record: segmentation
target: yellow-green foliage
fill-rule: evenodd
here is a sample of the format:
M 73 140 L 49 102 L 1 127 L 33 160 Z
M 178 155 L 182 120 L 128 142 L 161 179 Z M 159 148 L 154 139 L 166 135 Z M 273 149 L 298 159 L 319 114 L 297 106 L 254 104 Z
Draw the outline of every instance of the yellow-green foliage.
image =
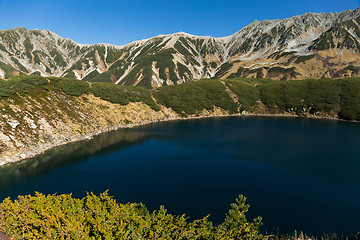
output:
M 17 94 L 28 95 L 35 91 L 40 92 L 51 90 L 56 92 L 60 91 L 70 96 L 79 96 L 91 93 L 104 100 L 114 103 L 118 103 L 122 105 L 126 105 L 130 102 L 142 102 L 146 104 L 156 111 L 160 110 L 160 108 L 154 101 L 150 90 L 139 87 L 129 86 L 121 86 L 111 83 L 94 83 L 90 86 L 89 82 L 68 78 L 50 77 L 32 76 L 23 75 L 23 76 L 14 77 L 7 81 L 0 79 L 0 99 L 9 97 L 15 99 Z
M 226 216 L 225 222 L 215 227 L 206 217 L 202 219 L 188 222 L 185 215 L 178 216 L 170 214 L 162 207 L 157 211 L 150 213 L 143 204 L 132 203 L 124 204 L 119 204 L 105 192 L 97 196 L 91 193 L 82 199 L 76 199 L 69 195 L 45 195 L 38 193 L 33 196 L 19 196 L 17 200 L 5 199 L 0 205 L 0 230 L 17 239 L 185 239 L 267 239 L 267 237 L 259 234 L 258 229 L 261 224 L 261 218 L 255 219 L 253 223 L 246 221 L 245 214 L 250 206 L 245 204 L 246 198 L 241 196 L 237 199 Z

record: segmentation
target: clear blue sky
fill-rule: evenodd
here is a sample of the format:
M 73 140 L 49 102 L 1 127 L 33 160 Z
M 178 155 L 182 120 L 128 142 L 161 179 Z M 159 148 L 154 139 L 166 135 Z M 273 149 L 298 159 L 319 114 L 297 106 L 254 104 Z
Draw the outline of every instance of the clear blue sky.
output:
M 0 29 L 10 29 L 22 26 L 28 29 L 45 29 L 53 31 L 63 37 L 70 38 L 80 43 L 107 43 L 122 45 L 133 41 L 151 37 L 161 34 L 167 34 L 181 31 L 197 35 L 202 35 L 218 37 L 231 35 L 255 20 L 264 20 L 285 18 L 310 12 L 340 12 L 347 9 L 357 9 L 360 5 L 360 0 L 250 0 L 246 1 L 242 0 L 154 0 L 150 1 L 130 0 L 125 1 L 120 0 L 7 0 L 0 0 Z

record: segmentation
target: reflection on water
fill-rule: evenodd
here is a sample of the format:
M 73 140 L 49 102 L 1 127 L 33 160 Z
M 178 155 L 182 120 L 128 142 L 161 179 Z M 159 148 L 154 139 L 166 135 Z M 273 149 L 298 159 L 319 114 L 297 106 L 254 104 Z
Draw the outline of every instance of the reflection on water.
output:
M 0 166 L 0 188 L 16 181 L 24 180 L 32 176 L 36 176 L 40 174 L 62 166 L 86 160 L 91 156 L 95 157 L 99 155 L 109 154 L 109 153 L 120 150 L 129 146 L 139 144 L 149 138 L 150 138 L 150 134 L 144 132 L 134 131 L 130 131 L 127 129 L 122 129 L 122 130 L 105 133 L 94 137 L 89 140 L 72 143 L 54 148 L 45 152 L 45 153 L 34 158 L 8 165 Z
M 282 118 L 250 117 L 243 118 L 235 117 L 231 117 L 223 119 L 208 119 L 173 122 L 147 126 L 138 129 L 152 134 L 153 136 L 167 134 L 177 139 L 168 139 L 181 148 L 186 148 L 196 144 L 196 148 L 202 148 L 206 151 L 239 161 L 258 162 L 276 167 L 280 174 L 285 174 L 319 179 L 338 184 L 352 185 L 360 187 L 360 179 L 359 175 L 360 161 L 360 123 L 341 122 L 332 120 L 297 118 Z
M 360 124 L 316 119 L 284 118 L 229 117 L 225 118 L 166 122 L 112 132 L 95 137 L 91 140 L 72 144 L 54 149 L 34 159 L 9 166 L 0 167 L 0 200 L 8 196 L 14 197 L 39 191 L 45 193 L 72 193 L 76 197 L 82 197 L 87 190 L 97 193 L 110 189 L 110 193 L 120 202 L 142 202 L 152 211 L 164 204 L 170 213 L 181 214 L 185 213 L 195 219 L 211 214 L 210 219 L 216 223 L 222 222 L 229 205 L 239 193 L 247 196 L 251 206 L 248 219 L 261 215 L 265 224 L 264 229 L 270 231 L 279 228 L 283 234 L 298 229 L 310 234 L 337 233 L 353 234 L 360 230 L 359 220 L 360 212 L 360 180 L 358 172 L 360 168 Z

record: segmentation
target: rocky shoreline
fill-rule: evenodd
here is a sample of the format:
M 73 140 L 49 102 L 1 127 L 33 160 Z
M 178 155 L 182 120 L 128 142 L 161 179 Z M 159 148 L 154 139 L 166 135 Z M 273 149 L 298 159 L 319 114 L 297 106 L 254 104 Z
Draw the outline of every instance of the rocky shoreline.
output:
M 335 117 L 312 115 L 300 116 L 295 114 L 287 113 L 278 114 L 262 113 L 248 113 L 230 114 L 220 109 L 215 109 L 215 111 L 203 111 L 200 115 L 196 116 L 182 117 L 178 115 L 170 109 L 166 109 L 167 113 L 171 112 L 172 113 L 165 118 L 149 119 L 126 124 L 122 123 L 115 125 L 109 126 L 99 129 L 90 132 L 82 135 L 78 135 L 72 136 L 64 135 L 63 138 L 57 140 L 50 143 L 45 143 L 25 153 L 18 153 L 10 156 L 5 159 L 5 161 L 1 159 L 0 162 L 0 166 L 30 159 L 35 157 L 53 148 L 75 142 L 88 140 L 93 138 L 94 136 L 99 135 L 104 133 L 121 129 L 130 128 L 146 125 L 154 123 L 164 122 L 178 120 L 202 119 L 203 118 L 230 117 L 257 117 L 290 117 L 303 118 L 326 119 L 331 120 L 344 121 Z
M 43 102 L 39 103 L 32 100 L 31 104 L 28 99 L 24 99 L 25 104 L 20 107 L 14 104 L 7 105 L 11 111 L 7 110 L 6 114 L 0 115 L 0 166 L 30 159 L 45 152 L 49 149 L 74 142 L 88 140 L 99 134 L 124 128 L 129 128 L 158 122 L 174 120 L 222 116 L 231 116 L 228 112 L 219 108 L 211 110 L 204 110 L 197 116 L 191 116 L 184 118 L 171 109 L 162 106 L 158 112 L 152 109 L 147 105 L 141 102 L 131 103 L 124 105 L 110 103 L 92 95 L 86 95 L 79 97 L 69 97 L 55 93 L 50 93 L 48 98 L 50 102 Z M 5 108 L 5 103 L 0 101 L 0 110 Z
M 8 164 L 31 158 L 57 146 L 64 145 L 73 142 L 85 140 L 89 139 L 96 135 L 121 128 L 126 128 L 138 125 L 147 124 L 159 120 L 176 118 L 177 116 L 171 109 L 163 108 L 159 111 L 155 111 L 145 104 L 141 103 L 130 103 L 125 106 L 108 102 L 96 97 L 89 95 L 78 97 L 70 97 L 56 93 L 51 93 L 48 97 L 48 102 L 36 102 L 32 99 L 24 99 L 25 104 L 21 106 L 2 101 L 0 101 L 0 110 L 4 110 L 0 115 L 0 165 Z
M 224 115 L 222 111 L 221 114 L 207 113 L 206 115 L 187 117 L 186 118 L 178 116 L 176 117 L 169 117 L 165 119 L 160 119 L 146 120 L 135 123 L 129 123 L 127 124 L 121 123 L 117 125 L 105 127 L 98 130 L 95 130 L 83 135 L 78 135 L 74 136 L 64 135 L 63 138 L 57 140 L 50 143 L 46 143 L 41 145 L 36 148 L 26 152 L 19 152 L 15 154 L 7 156 L 6 158 L 0 160 L 0 166 L 30 159 L 42 154 L 47 151 L 52 149 L 56 147 L 72 143 L 80 141 L 84 141 L 92 139 L 93 137 L 107 132 L 114 131 L 121 129 L 131 128 L 139 126 L 148 125 L 154 123 L 164 122 L 178 120 L 199 119 L 201 118 L 218 117 L 241 116 L 241 114 L 225 114 Z

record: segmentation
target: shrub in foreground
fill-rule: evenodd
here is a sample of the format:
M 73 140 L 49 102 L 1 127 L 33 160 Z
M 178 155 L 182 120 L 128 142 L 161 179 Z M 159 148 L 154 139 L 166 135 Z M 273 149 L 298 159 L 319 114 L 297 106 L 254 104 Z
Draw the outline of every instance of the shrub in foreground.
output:
M 38 193 L 34 195 L 20 196 L 13 202 L 9 197 L 0 204 L 0 230 L 17 239 L 256 239 L 267 239 L 267 237 L 259 234 L 258 229 L 262 224 L 260 218 L 255 219 L 254 222 L 247 222 L 245 214 L 250 206 L 245 203 L 246 199 L 243 195 L 236 199 L 236 203 L 232 204 L 224 223 L 214 227 L 207 217 L 189 223 L 184 215 L 178 216 L 170 214 L 162 207 L 158 210 L 150 213 L 142 203 L 119 204 L 105 192 L 97 196 L 91 193 L 82 199 L 76 199 L 69 195 L 45 195 Z

